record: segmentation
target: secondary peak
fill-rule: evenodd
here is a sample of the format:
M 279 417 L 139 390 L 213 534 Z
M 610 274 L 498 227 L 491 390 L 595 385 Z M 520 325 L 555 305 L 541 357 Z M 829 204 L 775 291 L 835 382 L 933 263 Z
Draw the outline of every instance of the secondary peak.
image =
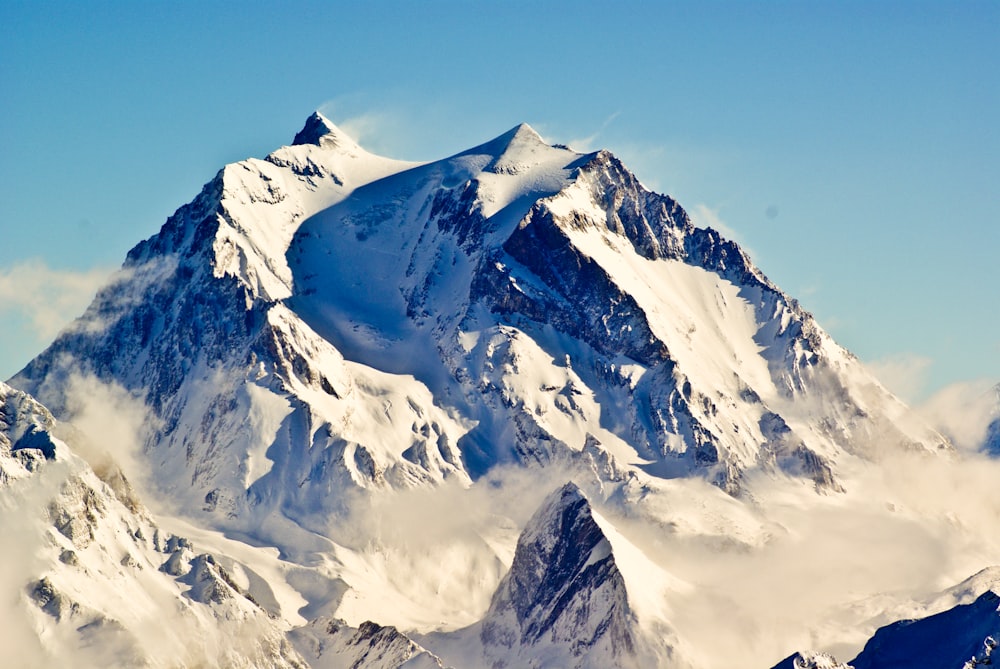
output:
M 293 140 L 292 145 L 302 145 L 309 144 L 326 147 L 330 146 L 337 147 L 356 146 L 356 143 L 328 119 L 316 110 L 310 115 L 301 131 L 296 134 Z

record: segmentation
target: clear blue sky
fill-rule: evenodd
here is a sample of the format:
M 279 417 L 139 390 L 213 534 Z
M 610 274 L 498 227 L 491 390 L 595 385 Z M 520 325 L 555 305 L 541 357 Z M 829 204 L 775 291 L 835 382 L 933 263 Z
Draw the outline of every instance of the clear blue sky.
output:
M 84 308 L 78 293 L 121 262 L 128 248 L 152 234 L 225 163 L 265 154 L 288 141 L 317 107 L 375 151 L 408 159 L 434 159 L 486 140 L 525 120 L 551 141 L 615 151 L 649 187 L 671 194 L 703 221 L 717 221 L 747 247 L 765 273 L 804 304 L 841 343 L 878 367 L 901 393 L 917 399 L 950 382 L 985 377 L 1000 380 L 1000 312 L 997 300 L 1000 204 L 1000 2 L 515 2 L 6 2 L 0 8 L 0 377 L 7 378 L 42 348 L 60 323 Z

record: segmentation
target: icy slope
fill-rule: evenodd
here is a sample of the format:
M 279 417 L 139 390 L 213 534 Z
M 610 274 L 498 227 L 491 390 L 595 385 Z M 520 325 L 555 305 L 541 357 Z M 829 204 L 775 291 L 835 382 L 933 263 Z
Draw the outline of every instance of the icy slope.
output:
M 963 669 L 991 664 L 991 657 L 1000 637 L 1000 597 L 990 590 L 971 603 L 959 605 L 946 611 L 924 619 L 901 621 L 877 631 L 861 653 L 850 664 L 856 669 L 928 669 L 940 667 L 959 667 Z
M 193 512 L 203 508 L 233 518 L 251 507 L 286 508 L 308 525 L 315 511 L 321 517 L 342 503 L 345 490 L 388 482 L 405 485 L 464 475 L 453 445 L 465 428 L 436 406 L 422 385 L 350 363 L 279 300 L 290 295 L 292 277 L 283 255 L 301 220 L 349 194 L 358 185 L 409 166 L 369 155 L 316 115 L 298 138 L 317 142 L 282 148 L 263 160 L 251 160 L 224 168 L 195 201 L 179 210 L 156 236 L 132 250 L 122 272 L 51 350 L 18 377 L 20 382 L 49 397 L 57 413 L 64 409 L 66 381 L 77 373 L 92 373 L 121 384 L 146 401 L 163 428 L 145 446 L 166 492 Z M 409 448 L 422 455 L 416 465 L 400 455 Z
M 289 635 L 296 647 L 309 662 L 312 669 L 442 669 L 443 665 L 439 659 L 391 627 L 383 627 L 370 621 L 361 624 L 360 628 L 354 628 L 340 620 L 316 619 L 307 626 L 295 629 Z
M 795 653 L 773 667 L 773 669 L 854 669 L 849 665 L 845 665 L 839 662 L 833 657 L 827 654 L 806 652 L 807 653 Z

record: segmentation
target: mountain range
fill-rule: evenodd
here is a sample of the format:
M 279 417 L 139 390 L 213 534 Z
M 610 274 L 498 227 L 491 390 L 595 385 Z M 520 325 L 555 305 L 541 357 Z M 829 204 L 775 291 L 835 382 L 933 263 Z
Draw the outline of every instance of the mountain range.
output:
M 960 579 L 999 561 L 974 516 L 948 516 L 899 482 L 962 465 L 988 474 L 992 459 L 964 454 L 892 395 L 797 302 L 772 283 L 737 244 L 695 224 L 677 201 L 645 188 L 614 155 L 548 144 L 526 124 L 442 161 L 411 163 L 371 155 L 320 114 L 313 114 L 291 144 L 264 157 L 227 165 L 152 237 L 139 243 L 88 309 L 4 387 L 0 463 L 4 521 L 24 542 L 11 582 L 16 616 L 32 630 L 23 657 L 53 664 L 69 656 L 108 666 L 451 667 L 712 667 L 736 656 L 763 668 L 798 648 L 781 666 L 836 666 L 829 648 L 864 646 L 855 667 L 913 666 L 930 639 L 962 639 L 930 663 L 988 657 L 997 621 L 993 578 Z M 889 571 L 898 582 L 825 592 L 827 560 L 808 553 L 812 544 L 870 548 L 841 529 L 859 517 L 893 537 L 918 535 L 925 546 L 963 546 L 961 557 Z M 782 581 L 784 568 L 816 599 L 806 615 L 765 613 L 761 602 L 742 603 L 739 588 L 752 588 L 756 569 Z M 727 615 L 744 646 L 729 646 L 708 632 L 727 628 Z

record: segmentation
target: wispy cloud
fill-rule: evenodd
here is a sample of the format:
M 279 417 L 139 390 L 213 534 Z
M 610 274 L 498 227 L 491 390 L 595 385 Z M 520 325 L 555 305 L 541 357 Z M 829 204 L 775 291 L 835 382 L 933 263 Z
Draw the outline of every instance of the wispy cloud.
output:
M 382 155 L 395 156 L 406 150 L 406 133 L 407 119 L 401 114 L 361 93 L 356 93 L 337 97 L 326 101 L 319 105 L 318 111 L 328 118 L 346 134 L 366 149 Z
M 587 136 L 569 140 L 567 144 L 571 147 L 579 151 L 590 151 L 596 148 L 595 144 L 601 135 L 615 120 L 621 114 L 618 110 L 607 117 L 602 123 L 599 128 Z
M 996 392 L 993 387 L 996 381 L 984 380 L 954 383 L 939 390 L 920 406 L 918 410 L 937 429 L 946 435 L 959 448 L 965 450 L 976 450 L 983 445 L 989 424 L 997 418 L 998 402 Z
M 395 136 L 397 122 L 389 112 L 366 112 L 361 114 L 342 119 L 337 124 L 345 133 L 361 145 L 379 151 L 383 151 L 391 146 L 384 146 L 386 142 L 383 138 Z
M 64 421 L 57 426 L 58 435 L 70 444 L 76 453 L 85 459 L 96 469 L 106 468 L 110 463 L 116 464 L 147 499 L 156 492 L 148 480 L 152 475 L 141 459 L 142 444 L 160 427 L 160 423 L 142 400 L 138 399 L 117 383 L 101 381 L 95 376 L 77 370 L 73 359 L 66 358 L 60 361 L 70 372 L 61 389 L 66 416 Z
M 97 291 L 107 280 L 113 271 L 109 268 L 97 268 L 81 271 L 54 269 L 38 258 L 16 264 L 8 270 L 0 270 L 0 320 L 14 316 L 26 321 L 40 344 L 46 343 L 73 319 L 82 313 Z
M 867 368 L 892 392 L 907 403 L 911 403 L 918 399 L 926 389 L 928 372 L 933 363 L 931 358 L 913 353 L 899 353 L 866 363 Z

